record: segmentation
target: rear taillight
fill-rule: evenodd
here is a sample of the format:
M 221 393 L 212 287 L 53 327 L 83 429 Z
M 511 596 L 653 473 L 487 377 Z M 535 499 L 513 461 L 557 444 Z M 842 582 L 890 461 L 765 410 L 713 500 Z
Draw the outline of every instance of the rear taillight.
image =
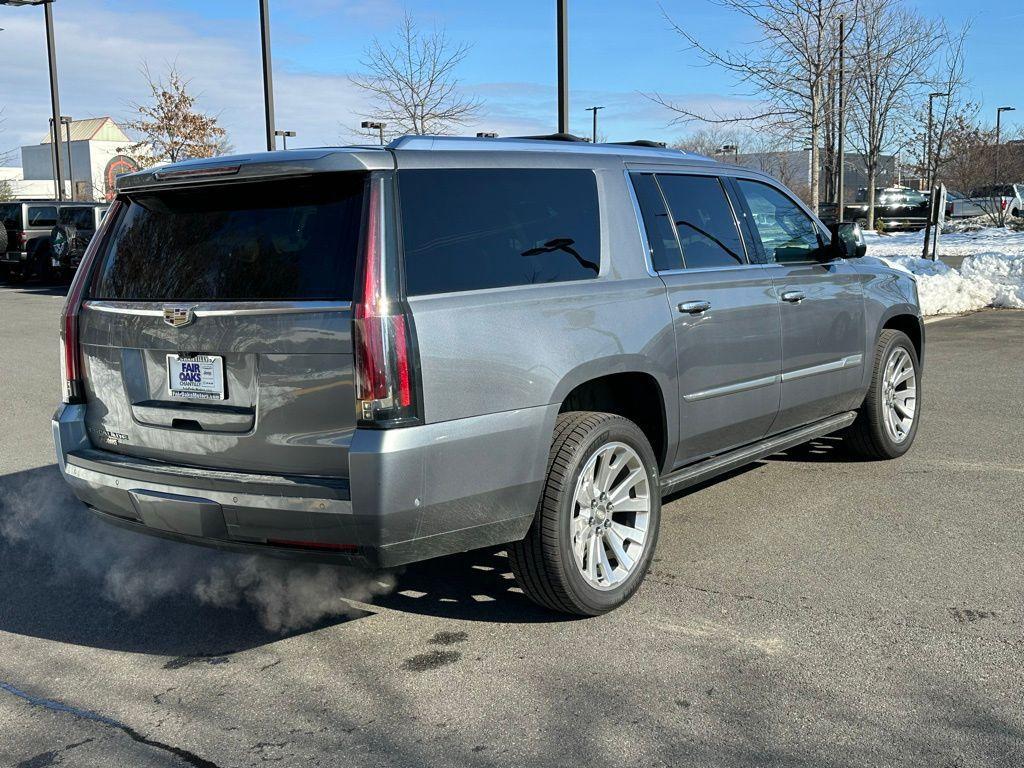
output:
M 1008 201 L 1005 199 L 1001 199 L 1000 202 L 1000 207 L 1001 211 L 1005 211 L 1007 209 L 1008 205 Z
M 397 260 L 386 263 L 385 248 L 388 233 L 383 188 L 386 180 L 382 177 L 372 177 L 369 183 L 369 189 L 359 297 L 353 312 L 353 343 L 354 347 L 357 417 L 361 426 L 383 427 L 407 425 L 420 422 L 416 386 L 416 369 L 413 353 L 411 316 L 400 296 Z
M 13 244 L 15 250 L 21 251 L 26 249 L 27 245 L 27 234 L 23 231 L 15 232 Z
M 62 398 L 65 403 L 72 404 L 84 402 L 84 380 L 82 362 L 79 344 L 79 314 L 83 296 L 92 268 L 93 263 L 105 237 L 105 232 L 109 222 L 114 220 L 116 211 L 120 204 L 116 200 L 86 250 L 70 287 L 62 310 L 60 322 L 60 349 L 62 380 Z
M 952 203 L 947 203 L 945 210 L 946 217 L 952 217 L 954 207 Z

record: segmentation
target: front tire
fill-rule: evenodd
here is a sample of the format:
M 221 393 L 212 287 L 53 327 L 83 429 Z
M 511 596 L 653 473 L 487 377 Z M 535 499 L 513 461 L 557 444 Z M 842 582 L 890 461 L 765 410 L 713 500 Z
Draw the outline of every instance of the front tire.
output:
M 621 605 L 637 591 L 649 567 L 657 541 L 661 509 L 660 480 L 657 461 L 645 434 L 632 422 L 617 415 L 594 412 L 571 412 L 559 414 L 549 455 L 547 476 L 534 521 L 525 539 L 510 546 L 509 554 L 512 571 L 525 594 L 535 602 L 554 610 L 584 616 L 601 615 Z
M 895 329 L 885 329 L 880 333 L 876 346 L 871 385 L 854 423 L 847 434 L 847 443 L 854 453 L 866 459 L 874 460 L 898 458 L 909 450 L 915 438 L 920 420 L 922 399 L 920 366 L 916 349 L 907 335 Z

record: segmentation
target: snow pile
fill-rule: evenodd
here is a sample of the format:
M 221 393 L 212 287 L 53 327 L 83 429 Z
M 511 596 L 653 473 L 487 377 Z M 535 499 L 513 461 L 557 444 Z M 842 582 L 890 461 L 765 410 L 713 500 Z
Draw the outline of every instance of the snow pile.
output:
M 997 228 L 987 228 L 968 232 L 942 234 L 939 246 L 941 256 L 966 256 L 959 270 L 939 261 L 920 259 L 924 233 L 905 233 L 889 237 L 866 232 L 869 256 L 890 266 L 916 275 L 922 314 L 929 315 L 959 313 L 990 307 L 1024 309 L 1024 233 Z

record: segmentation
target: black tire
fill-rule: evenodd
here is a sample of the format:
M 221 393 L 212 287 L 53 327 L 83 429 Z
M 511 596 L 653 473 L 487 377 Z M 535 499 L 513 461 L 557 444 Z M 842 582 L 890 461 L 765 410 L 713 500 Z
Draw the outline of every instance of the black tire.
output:
M 909 450 L 916 436 L 922 410 L 922 381 L 920 365 L 916 349 L 907 335 L 900 331 L 886 328 L 880 334 L 875 346 L 872 378 L 869 390 L 859 410 L 857 418 L 844 437 L 847 447 L 856 455 L 869 460 L 881 460 L 898 458 Z M 884 384 L 885 367 L 897 349 L 906 350 L 913 365 L 916 384 L 914 414 L 912 423 L 904 438 L 898 441 L 891 436 L 885 425 L 886 395 Z
M 633 422 L 616 415 L 596 412 L 569 412 L 559 414 L 549 455 L 546 480 L 534 521 L 525 539 L 510 546 L 509 555 L 512 571 L 525 594 L 536 603 L 556 611 L 585 616 L 596 616 L 614 609 L 630 598 L 639 587 L 649 567 L 657 542 L 661 508 L 660 477 L 656 458 L 647 438 Z M 590 458 L 610 442 L 624 443 L 635 451 L 646 472 L 650 505 L 646 537 L 639 558 L 621 583 L 611 589 L 603 590 L 589 584 L 576 564 L 572 550 L 571 522 L 576 507 L 575 492 L 580 473 Z

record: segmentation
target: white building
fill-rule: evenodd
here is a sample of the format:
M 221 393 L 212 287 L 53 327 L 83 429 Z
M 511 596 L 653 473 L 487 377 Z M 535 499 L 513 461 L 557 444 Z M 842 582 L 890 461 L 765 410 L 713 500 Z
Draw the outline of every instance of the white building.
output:
M 65 195 L 70 199 L 88 201 L 109 199 L 113 196 L 114 182 L 117 176 L 138 169 L 137 163 L 123 153 L 132 141 L 109 116 L 70 122 L 69 126 L 62 126 L 61 146 Z M 8 181 L 15 198 L 53 198 L 56 194 L 53 166 L 52 138 L 48 132 L 39 144 L 21 147 L 21 168 L 0 168 L 0 181 Z

